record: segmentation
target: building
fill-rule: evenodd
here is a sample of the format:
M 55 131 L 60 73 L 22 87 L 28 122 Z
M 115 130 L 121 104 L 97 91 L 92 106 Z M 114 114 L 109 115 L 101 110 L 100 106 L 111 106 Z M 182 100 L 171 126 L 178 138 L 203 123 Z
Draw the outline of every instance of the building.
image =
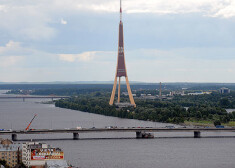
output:
M 129 96 L 128 92 L 122 92 L 122 95 L 127 96 Z M 132 94 L 134 98 L 135 96 L 136 98 L 136 94 Z
M 0 144 L 5 145 L 10 145 L 14 143 L 10 140 L 8 139 L 2 139 Z
M 223 94 L 230 93 L 230 89 L 226 88 L 227 87 L 223 87 L 220 89 L 220 93 Z
M 13 167 L 14 167 L 19 163 L 22 161 L 21 150 L 22 152 L 22 145 L 20 144 L 13 143 L 13 142 L 7 139 L 3 140 L 2 139 L 0 146 L 0 158 L 1 160 L 5 160 L 8 166 Z
M 200 95 L 211 94 L 213 92 L 196 92 L 192 93 L 188 93 L 187 95 Z
M 115 105 L 119 108 L 132 107 L 136 107 L 134 105 L 127 102 L 123 102 L 119 103 L 115 103 Z
M 31 168 L 40 167 L 45 167 L 46 161 L 51 160 L 62 160 L 64 159 L 64 155 L 63 151 L 59 148 L 54 148 L 44 143 L 34 142 L 27 142 L 22 144 L 22 162 L 28 167 L 33 167 Z

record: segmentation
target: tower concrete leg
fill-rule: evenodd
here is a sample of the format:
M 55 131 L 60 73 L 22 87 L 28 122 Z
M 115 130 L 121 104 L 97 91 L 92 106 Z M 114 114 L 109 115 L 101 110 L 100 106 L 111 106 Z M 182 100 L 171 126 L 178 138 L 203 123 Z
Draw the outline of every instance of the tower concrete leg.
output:
M 126 81 L 127 89 L 128 93 L 131 104 L 135 106 L 133 107 L 136 107 L 136 104 L 135 104 L 133 96 L 131 90 L 128 78 L 126 75 L 125 79 L 126 77 Z
M 78 140 L 79 138 L 79 134 L 77 133 L 73 133 L 73 138 L 74 140 Z
M 115 74 L 115 78 L 112 92 L 109 104 L 112 105 L 113 105 L 115 93 L 116 91 L 117 82 L 117 78 Z
M 120 103 L 120 89 L 121 85 L 120 87 L 121 83 L 121 77 L 119 77 L 119 81 L 118 90 L 118 103 Z
M 199 131 L 194 131 L 194 138 L 200 138 L 201 136 L 201 132 Z
M 12 134 L 12 141 L 17 141 L 17 134 Z

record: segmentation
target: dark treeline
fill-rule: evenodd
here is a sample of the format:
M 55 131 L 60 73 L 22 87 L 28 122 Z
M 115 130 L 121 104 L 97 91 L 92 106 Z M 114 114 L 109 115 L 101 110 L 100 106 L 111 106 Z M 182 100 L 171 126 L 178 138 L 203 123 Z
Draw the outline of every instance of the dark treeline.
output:
M 94 84 L 90 82 L 89 84 L 61 84 L 63 83 L 55 84 L 46 84 L 48 83 L 42 84 L 32 84 L 28 83 L 24 84 L 3 84 L 5 83 L 0 84 L 0 90 L 15 90 L 19 89 L 28 90 L 49 89 L 90 89 L 94 88 L 103 89 L 112 89 L 113 83 L 103 84 Z M 227 87 L 233 90 L 235 90 L 235 84 L 231 84 L 213 83 L 163 83 L 162 85 L 162 89 L 165 90 L 179 90 L 183 88 L 187 88 L 189 90 L 217 90 L 222 87 Z M 131 83 L 131 86 L 132 90 L 137 90 L 142 89 L 146 90 L 150 89 L 159 89 L 159 83 Z M 127 87 L 123 85 L 122 89 Z
M 74 96 L 82 94 L 83 95 L 92 93 L 96 92 L 96 93 L 101 95 L 101 93 L 105 93 L 109 91 L 111 89 L 101 88 L 91 88 L 87 89 L 44 89 L 36 90 L 30 94 L 35 95 L 59 95 L 70 96 Z
M 53 89 L 61 89 L 59 90 L 63 91 L 63 89 L 92 89 L 96 88 L 101 89 L 112 89 L 112 85 L 110 84 L 0 84 L 0 90 L 20 90 L 18 89 L 25 90 L 46 90 L 51 91 Z

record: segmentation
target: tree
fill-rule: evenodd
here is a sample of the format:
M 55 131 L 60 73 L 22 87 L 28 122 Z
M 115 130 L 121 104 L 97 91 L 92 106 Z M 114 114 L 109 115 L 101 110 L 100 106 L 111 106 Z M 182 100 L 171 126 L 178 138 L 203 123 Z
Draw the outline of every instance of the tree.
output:
M 1 160 L 0 158 L 0 167 L 2 165 L 6 168 L 11 168 L 7 165 L 7 161 L 5 160 Z
M 221 122 L 219 120 L 215 120 L 217 121 L 214 121 L 214 126 L 221 125 Z
M 220 105 L 223 107 L 229 107 L 230 103 L 231 102 L 227 99 L 229 98 L 223 98 L 221 99 L 220 100 Z

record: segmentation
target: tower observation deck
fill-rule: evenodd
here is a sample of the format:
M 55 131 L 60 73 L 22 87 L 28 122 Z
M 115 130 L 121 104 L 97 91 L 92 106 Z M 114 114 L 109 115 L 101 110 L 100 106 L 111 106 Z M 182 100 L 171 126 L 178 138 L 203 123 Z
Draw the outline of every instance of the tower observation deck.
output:
M 120 103 L 120 93 L 121 81 L 121 77 L 125 77 L 126 81 L 127 89 L 131 105 L 135 107 L 136 107 L 136 105 L 134 101 L 130 86 L 127 74 L 126 66 L 125 62 L 124 45 L 124 37 L 123 30 L 122 13 L 122 7 L 121 0 L 120 1 L 120 15 L 119 32 L 119 36 L 118 49 L 117 64 L 115 78 L 112 92 L 109 104 L 113 106 L 115 94 L 116 91 L 117 81 L 119 78 L 118 89 L 118 103 Z

